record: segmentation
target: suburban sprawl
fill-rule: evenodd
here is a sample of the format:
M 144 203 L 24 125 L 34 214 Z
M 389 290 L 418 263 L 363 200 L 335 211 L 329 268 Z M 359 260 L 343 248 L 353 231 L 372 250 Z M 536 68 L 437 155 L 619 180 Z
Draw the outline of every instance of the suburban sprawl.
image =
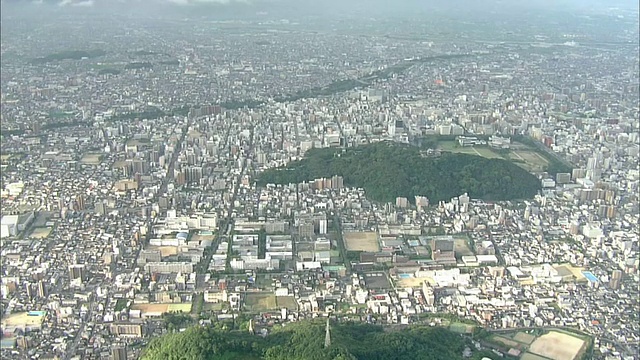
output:
M 382 325 L 391 332 L 416 326 L 444 328 L 466 341 L 463 359 L 480 350 L 488 358 L 535 360 L 637 359 L 640 344 L 639 213 L 640 107 L 637 14 L 615 10 L 596 18 L 622 30 L 595 35 L 588 18 L 579 19 L 588 25 L 557 31 L 527 24 L 492 39 L 457 28 L 458 36 L 429 31 L 416 19 L 402 25 L 414 33 L 400 32 L 390 22 L 371 28 L 337 21 L 320 25 L 291 18 L 235 21 L 112 18 L 93 14 L 81 22 L 61 9 L 56 20 L 25 21 L 2 10 L 1 124 L 0 357 L 15 359 L 137 359 L 153 339 L 201 326 L 265 338 L 296 322 L 317 323 L 320 343 L 339 344 L 340 328 L 352 323 Z

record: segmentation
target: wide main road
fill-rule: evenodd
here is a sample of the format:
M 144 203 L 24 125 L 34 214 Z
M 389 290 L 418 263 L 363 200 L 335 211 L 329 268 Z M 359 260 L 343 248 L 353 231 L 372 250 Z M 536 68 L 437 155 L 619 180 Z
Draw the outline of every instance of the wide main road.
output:
M 234 204 L 238 196 L 239 191 L 242 178 L 247 172 L 247 160 L 253 158 L 254 146 L 254 126 L 251 126 L 248 147 L 238 155 L 243 157 L 242 166 L 239 172 L 232 183 L 231 194 L 226 212 L 224 223 L 220 225 L 219 230 L 208 253 L 201 261 L 196 268 L 197 272 L 202 274 L 209 272 L 209 266 L 215 250 L 220 244 L 224 237 L 231 235 L 234 224 L 234 220 L 232 217 L 234 210 Z M 227 265 L 229 263 L 231 251 L 228 251 Z M 229 238 L 229 246 L 231 246 L 231 241 Z
M 175 166 L 181 152 L 182 146 L 188 132 L 188 130 L 191 124 L 191 119 L 187 117 L 187 122 L 181 129 L 181 133 L 179 138 L 175 145 L 175 147 L 169 162 L 167 165 L 167 170 L 165 175 L 160 184 L 159 188 L 150 201 L 151 205 L 157 203 L 160 196 L 164 195 L 167 191 L 168 185 L 173 179 Z M 152 226 L 152 216 L 147 216 L 147 233 L 145 237 L 145 241 L 141 244 L 140 243 L 134 259 L 134 267 L 138 260 L 139 255 L 144 245 L 150 241 L 152 234 L 151 228 Z M 175 124 L 174 131 L 179 127 L 179 124 Z

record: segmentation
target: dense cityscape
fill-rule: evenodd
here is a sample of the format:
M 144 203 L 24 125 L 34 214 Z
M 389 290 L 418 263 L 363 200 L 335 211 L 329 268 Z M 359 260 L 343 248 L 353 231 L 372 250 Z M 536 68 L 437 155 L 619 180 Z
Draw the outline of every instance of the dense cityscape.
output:
M 32 9 L 42 5 L 2 5 L 1 75 L 0 357 L 15 359 L 136 359 L 153 339 L 194 326 L 212 326 L 268 337 L 274 329 L 294 322 L 320 320 L 325 348 L 332 324 L 355 322 L 398 328 L 424 326 L 448 328 L 497 359 L 640 359 L 639 276 L 640 80 L 637 9 L 610 8 L 606 11 L 580 13 L 553 29 L 554 18 L 524 22 L 503 20 L 492 38 L 486 24 L 467 13 L 456 20 L 434 19 L 432 28 L 417 16 L 404 20 L 298 18 L 266 13 L 239 20 L 178 16 L 110 16 L 70 2 L 45 16 Z M 445 199 L 430 198 L 404 168 L 380 155 L 382 142 L 414 148 L 428 162 L 458 154 L 484 158 L 495 167 L 515 164 L 535 178 L 534 197 L 502 200 L 502 180 L 488 185 L 485 175 L 460 180 L 461 193 Z M 294 183 L 267 181 L 300 171 L 308 153 L 343 159 L 352 151 L 368 154 L 381 170 L 358 178 L 360 172 L 327 173 L 329 166 L 315 165 L 324 176 Z M 445 174 L 433 187 L 434 195 L 454 181 Z M 389 189 L 400 180 L 408 190 L 401 196 Z

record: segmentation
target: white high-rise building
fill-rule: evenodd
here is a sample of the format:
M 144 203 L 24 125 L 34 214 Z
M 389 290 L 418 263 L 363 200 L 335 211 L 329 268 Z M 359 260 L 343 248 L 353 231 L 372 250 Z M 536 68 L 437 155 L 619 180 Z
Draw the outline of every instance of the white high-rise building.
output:
M 327 233 L 327 221 L 326 219 L 323 219 L 319 220 L 319 234 L 322 235 L 323 235 Z
M 387 131 L 389 136 L 395 136 L 395 131 L 396 129 L 395 122 L 393 119 L 389 119 L 388 122 L 388 127 Z

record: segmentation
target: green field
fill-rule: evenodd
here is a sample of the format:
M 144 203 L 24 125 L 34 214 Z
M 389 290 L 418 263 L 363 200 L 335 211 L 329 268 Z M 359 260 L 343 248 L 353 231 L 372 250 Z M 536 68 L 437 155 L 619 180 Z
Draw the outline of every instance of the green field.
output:
M 543 172 L 549 163 L 546 159 L 535 151 L 529 149 L 526 145 L 519 143 L 513 143 L 511 149 L 498 151 L 486 146 L 464 147 L 460 146 L 456 140 L 444 140 L 438 142 L 438 149 L 448 152 L 475 155 L 490 159 L 499 158 L 512 161 L 513 163 L 530 172 Z
M 278 308 L 285 308 L 292 311 L 296 311 L 298 308 L 298 306 L 294 296 L 280 296 L 276 297 L 276 303 Z
M 534 335 L 528 334 L 523 332 L 519 332 L 512 338 L 515 340 L 526 345 L 530 345 L 536 338 Z
M 546 358 L 541 356 L 540 356 L 528 352 L 524 353 L 520 359 L 521 360 L 550 360 Z
M 125 309 L 127 305 L 127 299 L 121 299 L 123 298 L 116 300 L 116 305 L 114 311 L 117 312 L 118 312 Z
M 561 329 L 539 329 L 531 333 L 519 331 L 515 332 L 506 332 L 491 335 L 486 341 L 503 347 L 519 349 L 523 354 L 520 360 L 541 360 L 545 359 L 568 360 L 576 360 L 582 358 L 591 341 L 591 337 L 584 335 L 571 332 Z
M 509 153 L 508 158 L 513 161 L 520 166 L 531 172 L 539 172 L 543 171 L 549 164 L 547 160 L 539 154 L 533 151 L 524 149 L 512 149 Z
M 463 237 L 459 238 L 455 238 L 454 241 L 454 250 L 457 257 L 474 255 L 474 251 L 473 250 L 470 246 L 470 242 L 468 238 L 466 237 Z
M 504 157 L 495 152 L 490 148 L 485 146 L 483 147 L 465 147 L 459 146 L 458 142 L 451 140 L 446 141 L 442 141 L 438 142 L 438 148 L 443 151 L 481 156 L 485 158 L 502 158 Z
M 263 292 L 259 293 L 245 293 L 245 307 L 249 310 L 255 312 L 274 310 L 278 308 L 275 294 L 271 292 Z
M 492 342 L 505 345 L 509 347 L 518 347 L 520 344 L 517 342 L 502 336 L 501 336 L 496 335 L 492 337 Z
M 475 326 L 473 325 L 465 324 L 458 322 L 452 322 L 449 326 L 449 330 L 456 333 L 463 334 L 469 334 L 474 332 Z

